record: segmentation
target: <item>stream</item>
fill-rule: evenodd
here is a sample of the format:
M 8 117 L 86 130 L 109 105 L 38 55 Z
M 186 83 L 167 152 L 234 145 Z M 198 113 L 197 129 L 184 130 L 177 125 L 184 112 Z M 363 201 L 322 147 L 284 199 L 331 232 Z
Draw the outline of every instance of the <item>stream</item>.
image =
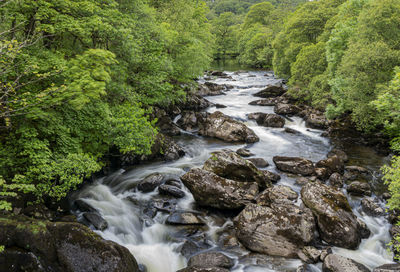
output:
M 297 156 L 312 160 L 314 162 L 324 159 L 333 146 L 328 138 L 320 136 L 323 131 L 306 128 L 304 121 L 298 117 L 291 117 L 284 126 L 297 130 L 299 134 L 286 133 L 283 128 L 273 128 L 258 126 L 256 122 L 248 119 L 247 114 L 254 112 L 274 113 L 273 106 L 249 106 L 249 102 L 259 99 L 251 95 L 270 85 L 280 84 L 281 80 L 274 77 L 272 72 L 258 71 L 249 72 L 225 72 L 232 78 L 215 78 L 209 81 L 219 84 L 227 84 L 235 86 L 224 95 L 206 97 L 210 102 L 228 107 L 219 109 L 213 106 L 207 109 L 209 113 L 219 110 L 225 114 L 243 122 L 256 133 L 260 141 L 253 144 L 233 144 L 183 131 L 180 136 L 175 137 L 175 141 L 184 148 L 186 155 L 178 160 L 170 162 L 157 162 L 136 166 L 129 170 L 121 169 L 108 176 L 103 177 L 86 186 L 73 195 L 73 200 L 82 199 L 97 209 L 109 225 L 104 231 L 95 231 L 105 239 L 114 241 L 129 249 L 139 263 L 144 265 L 148 272 L 174 272 L 187 266 L 187 260 L 181 253 L 186 240 L 193 241 L 199 245 L 197 252 L 211 249 L 221 251 L 236 261 L 231 271 L 240 272 L 273 271 L 294 271 L 303 263 L 297 259 L 288 259 L 252 253 L 243 247 L 228 244 L 233 231 L 232 217 L 217 211 L 207 210 L 197 207 L 191 193 L 183 187 L 186 197 L 179 199 L 176 209 L 202 212 L 207 226 L 194 228 L 168 225 L 164 223 L 169 213 L 158 212 L 153 219 L 143 213 L 143 207 L 159 199 L 158 190 L 144 194 L 135 189 L 136 184 L 150 174 L 159 173 L 171 178 L 178 179 L 192 167 L 201 167 L 210 156 L 211 152 L 227 148 L 234 150 L 244 147 L 250 150 L 256 158 L 263 158 L 271 164 L 264 169 L 281 174 L 281 179 L 277 184 L 289 186 L 299 194 L 301 187 L 295 183 L 296 177 L 277 170 L 272 160 L 272 156 Z M 341 248 L 333 248 L 334 253 L 350 258 L 365 265 L 371 269 L 380 265 L 392 262 L 392 256 L 385 247 L 390 241 L 389 230 L 391 226 L 384 217 L 375 217 L 367 216 L 360 212 L 360 198 L 347 195 L 354 214 L 366 223 L 371 232 L 370 237 L 363 240 L 357 250 L 349 250 Z M 351 162 L 368 169 L 374 173 L 374 184 L 379 184 L 379 168 L 388 159 L 378 155 L 371 149 L 354 144 L 344 148 Z M 322 271 L 322 263 L 309 266 L 313 271 Z M 74 211 L 80 221 L 82 217 L 81 211 Z

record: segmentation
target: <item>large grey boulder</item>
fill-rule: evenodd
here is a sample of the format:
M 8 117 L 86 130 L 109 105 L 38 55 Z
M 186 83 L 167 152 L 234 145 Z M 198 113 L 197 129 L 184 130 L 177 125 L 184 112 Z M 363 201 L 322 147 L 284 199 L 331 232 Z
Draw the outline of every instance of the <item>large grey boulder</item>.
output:
M 256 113 L 252 113 L 248 115 L 248 118 L 251 120 L 255 120 L 257 123 L 259 125 L 268 127 L 281 128 L 285 125 L 285 119 L 282 117 L 276 114 L 270 114 L 258 112 Z
M 258 195 L 256 199 L 257 204 L 264 206 L 270 206 L 274 203 L 293 203 L 298 198 L 298 194 L 292 189 L 288 186 L 281 185 L 277 185 L 267 189 Z
M 343 271 L 350 272 L 370 272 L 370 270 L 365 266 L 351 259 L 335 254 L 330 254 L 324 259 L 323 266 L 323 272 L 345 272 Z
M 192 168 L 189 172 L 182 176 L 181 179 L 184 184 L 191 192 L 197 204 L 201 206 L 205 206 L 222 209 L 239 209 L 252 202 L 258 193 L 258 185 L 254 182 L 245 182 L 232 180 L 223 178 L 211 172 L 197 168 Z
M 306 176 L 312 175 L 314 172 L 314 167 L 313 162 L 304 158 L 296 157 L 274 156 L 273 160 L 275 164 L 278 169 L 284 172 L 288 172 L 293 174 L 297 174 L 301 175 Z
M 342 192 L 334 188 L 318 182 L 311 182 L 302 187 L 301 196 L 304 204 L 309 208 L 310 208 L 317 219 L 320 235 L 323 240 L 333 245 L 350 249 L 356 249 L 361 241 L 360 227 L 356 217 L 353 213 L 346 197 Z
M 299 207 L 295 205 L 285 203 L 279 204 L 275 204 L 270 207 L 253 204 L 249 204 L 234 220 L 236 230 L 236 234 L 240 242 L 247 248 L 253 251 L 266 254 L 273 256 L 278 256 L 294 258 L 298 258 L 298 253 L 302 247 L 309 244 L 314 240 L 316 227 L 313 215 L 309 209 Z
M 204 121 L 199 124 L 199 134 L 206 136 L 213 137 L 229 142 L 242 142 L 251 143 L 258 142 L 259 140 L 258 136 L 250 129 L 244 124 L 225 115 L 221 112 L 217 111 L 207 116 L 207 117 Z
M 193 256 L 189 259 L 188 266 L 191 267 L 217 267 L 226 268 L 228 269 L 233 267 L 234 263 L 233 259 L 230 258 L 224 254 L 219 252 L 213 252 L 209 252 L 201 253 Z

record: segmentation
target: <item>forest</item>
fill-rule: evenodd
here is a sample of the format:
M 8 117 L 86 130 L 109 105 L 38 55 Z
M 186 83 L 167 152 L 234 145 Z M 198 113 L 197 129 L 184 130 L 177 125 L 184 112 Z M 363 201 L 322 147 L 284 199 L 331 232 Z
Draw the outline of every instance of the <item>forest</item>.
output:
M 317 1 L 295 0 L 100 0 L 2 0 L 0 4 L 0 210 L 2 214 L 11 214 L 18 200 L 26 205 L 58 203 L 110 166 L 110 158 L 117 158 L 127 155 L 137 157 L 150 155 L 161 129 L 157 124 L 155 108 L 169 108 L 185 103 L 198 87 L 196 80 L 209 70 L 214 60 L 233 59 L 247 69 L 273 71 L 275 76 L 287 82 L 288 94 L 299 103 L 322 112 L 332 123 L 347 119 L 361 134 L 382 135 L 390 145 L 391 162 L 380 169 L 391 196 L 386 206 L 398 214 L 400 201 L 400 0 L 321 0 Z M 394 244 L 400 253 L 400 234 Z M 0 252 L 5 249 L 0 240 Z

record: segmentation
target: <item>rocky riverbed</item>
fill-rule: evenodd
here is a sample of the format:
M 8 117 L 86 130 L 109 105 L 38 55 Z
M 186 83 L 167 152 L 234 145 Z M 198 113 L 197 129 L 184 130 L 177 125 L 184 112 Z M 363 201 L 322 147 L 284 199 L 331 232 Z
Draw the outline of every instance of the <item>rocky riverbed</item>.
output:
M 385 208 L 386 192 L 379 178 L 379 167 L 388 159 L 368 147 L 364 138 L 340 132 L 338 124 L 326 120 L 323 114 L 307 106 L 299 105 L 287 94 L 284 84 L 270 72 L 255 72 L 211 72 L 199 80 L 200 86 L 186 102 L 166 109 L 156 108 L 154 115 L 161 132 L 152 155 L 141 158 L 124 156 L 120 162 L 125 168 L 98 179 L 70 196 L 72 211 L 80 222 L 92 228 L 97 234 L 90 234 L 90 239 L 79 239 L 90 231 L 69 217 L 63 217 L 63 223 L 52 223 L 44 218 L 32 221 L 37 228 L 21 230 L 12 227 L 18 219 L 9 218 L 0 222 L 8 234 L 0 234 L 0 243 L 9 236 L 16 238 L 7 241 L 31 259 L 38 269 L 29 271 L 141 271 L 155 272 L 196 271 L 222 272 L 291 271 L 399 271 L 399 265 L 393 263 L 393 256 L 386 248 L 391 239 L 390 232 L 400 231 L 391 227 L 390 217 Z M 34 243 L 35 239 L 49 239 L 49 243 L 38 244 L 33 251 L 17 238 L 19 231 L 31 238 L 30 243 Z M 47 263 L 45 252 L 50 249 L 56 252 Z M 139 161 L 147 163 L 128 168 Z M 14 259 L 23 258 L 15 252 Z

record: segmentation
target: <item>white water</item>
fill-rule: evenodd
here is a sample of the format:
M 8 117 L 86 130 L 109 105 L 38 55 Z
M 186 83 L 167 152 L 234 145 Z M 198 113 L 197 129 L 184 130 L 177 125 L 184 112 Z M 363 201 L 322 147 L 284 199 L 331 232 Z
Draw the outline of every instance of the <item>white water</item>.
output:
M 286 126 L 299 131 L 300 135 L 284 133 L 284 129 L 260 127 L 255 122 L 247 120 L 247 114 L 254 112 L 273 113 L 273 107 L 247 105 L 251 101 L 259 99 L 251 95 L 266 86 L 279 83 L 276 78 L 264 76 L 265 72 L 251 72 L 237 75 L 230 73 L 234 80 L 218 79 L 213 82 L 234 85 L 234 89 L 221 96 L 207 97 L 211 102 L 223 104 L 228 107 L 219 110 L 228 115 L 243 121 L 259 136 L 260 142 L 253 144 L 229 144 L 215 139 L 205 138 L 186 132 L 176 140 L 185 148 L 186 155 L 177 161 L 165 163 L 161 162 L 140 166 L 127 172 L 120 170 L 113 175 L 98 180 L 93 184 L 84 188 L 74 198 L 81 198 L 99 210 L 109 226 L 104 232 L 97 231 L 103 238 L 114 241 L 128 248 L 140 264 L 144 264 L 149 272 L 174 272 L 186 266 L 187 260 L 179 253 L 179 249 L 186 237 L 181 228 L 170 226 L 164 224 L 167 214 L 159 212 L 155 218 L 147 218 L 141 214 L 144 206 L 158 196 L 157 191 L 145 194 L 134 190 L 135 184 L 142 179 L 152 173 L 162 173 L 176 179 L 192 167 L 200 167 L 213 151 L 225 148 L 237 149 L 241 147 L 249 148 L 255 156 L 265 158 L 271 165 L 266 169 L 277 172 L 271 158 L 276 155 L 299 156 L 316 161 L 324 158 L 331 148 L 329 140 L 319 135 L 323 132 L 306 128 L 302 119 L 295 117 L 287 121 Z M 294 271 L 301 265 L 301 261 L 266 256 L 258 254 L 250 257 L 248 251 L 242 248 L 232 249 L 223 248 L 219 239 L 221 235 L 232 227 L 231 219 L 208 213 L 204 218 L 207 222 L 207 227 L 204 231 L 204 238 L 211 247 L 224 252 L 236 260 L 236 266 L 230 271 L 241 272 L 280 271 Z M 356 215 L 367 224 L 372 233 L 368 239 L 364 239 L 356 251 L 334 248 L 335 253 L 351 258 L 372 268 L 385 263 L 391 263 L 392 257 L 385 248 L 390 239 L 388 231 L 391 226 L 382 218 L 375 218 L 361 215 L 359 211 L 360 200 L 352 197 L 350 201 Z M 179 210 L 194 210 L 194 198 L 186 188 L 186 196 L 177 203 Z M 295 178 L 280 172 L 282 178 L 279 184 L 289 185 L 299 193 L 300 187 L 294 184 Z M 321 271 L 321 264 L 311 266 L 313 271 Z M 212 113 L 216 108 L 212 107 L 207 110 Z M 363 154 L 367 160 L 369 154 Z M 135 203 L 128 199 L 135 198 Z M 380 166 L 372 165 L 375 169 Z M 248 77 L 253 74 L 257 77 Z

